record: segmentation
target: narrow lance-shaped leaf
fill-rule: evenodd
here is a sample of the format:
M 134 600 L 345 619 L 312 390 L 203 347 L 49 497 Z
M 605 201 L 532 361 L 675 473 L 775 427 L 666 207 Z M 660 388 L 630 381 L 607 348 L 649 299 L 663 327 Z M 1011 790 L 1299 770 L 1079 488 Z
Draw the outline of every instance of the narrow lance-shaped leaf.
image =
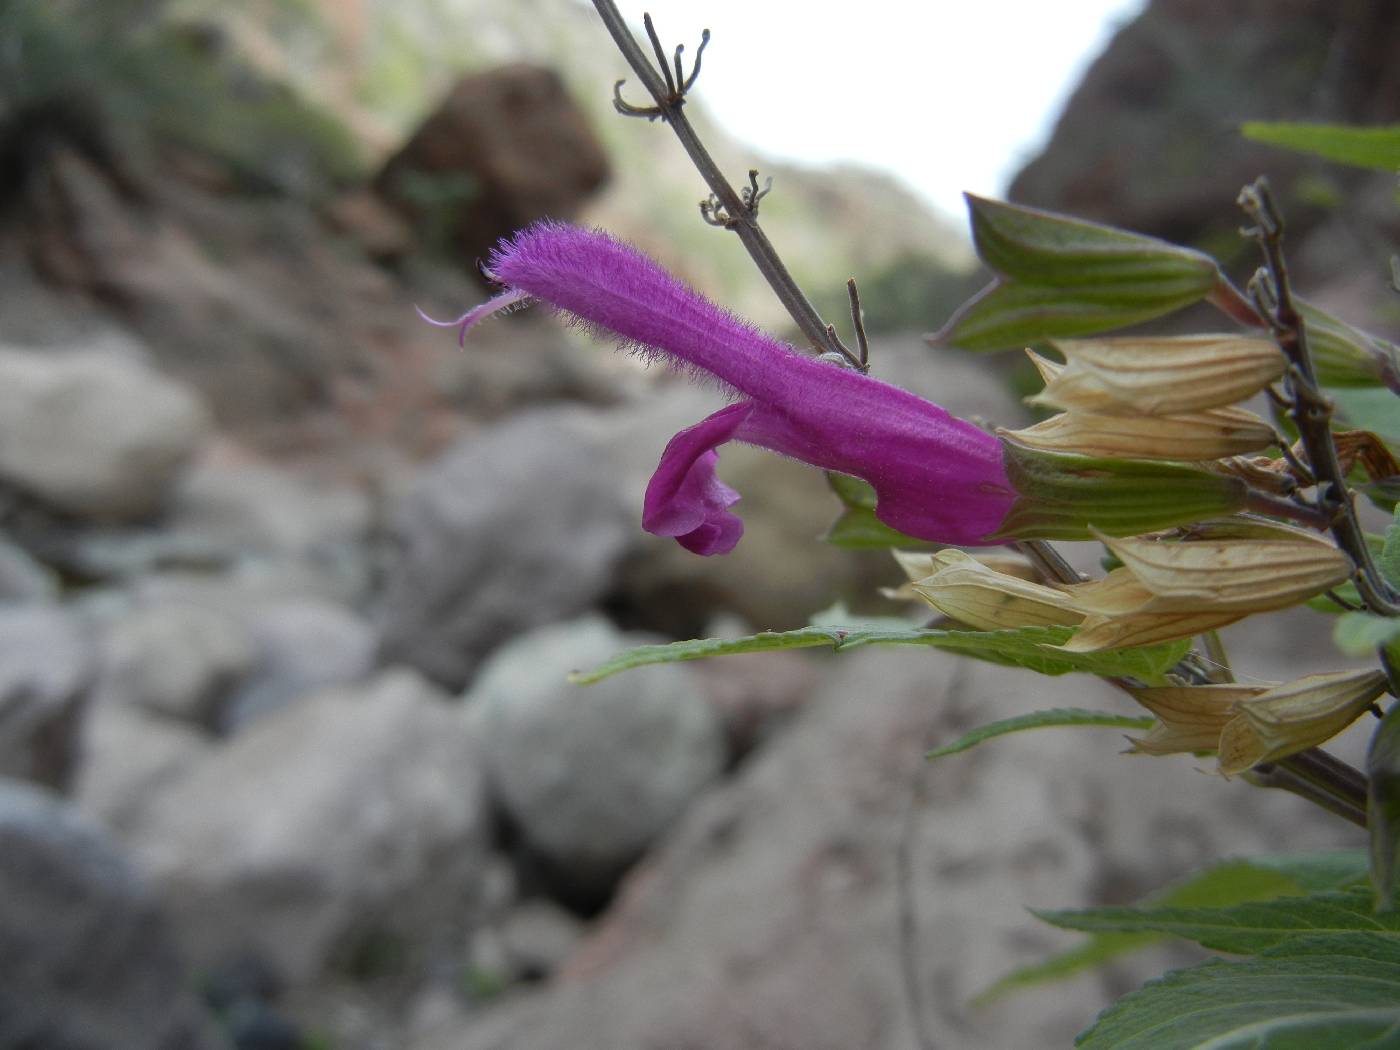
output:
M 1060 708 L 1043 710 L 996 721 L 971 730 L 952 742 L 932 750 L 925 756 L 929 759 L 936 759 L 968 750 L 986 741 L 1000 736 L 1037 729 L 1056 727 L 1101 727 L 1123 729 L 1144 729 L 1150 724 L 1150 719 L 1105 712 L 1074 708 L 1068 709 Z
M 1313 123 L 1252 121 L 1244 123 L 1241 129 L 1244 136 L 1254 141 L 1310 154 L 1343 164 L 1394 173 L 1400 169 L 1400 125 L 1365 127 Z
M 1165 672 L 1179 662 L 1188 647 L 1186 642 L 1089 654 L 1070 654 L 1058 648 L 1071 637 L 1071 627 L 1036 627 L 990 632 L 926 629 L 882 623 L 864 626 L 815 625 L 788 632 L 766 632 L 737 639 L 701 639 L 638 647 L 622 653 L 597 668 L 570 676 L 576 684 L 588 684 L 635 667 L 656 663 L 672 663 L 733 654 L 800 648 L 826 647 L 839 651 L 871 645 L 921 645 L 955 652 L 1003 665 L 1024 667 L 1050 676 L 1079 671 L 1104 676 L 1128 675 L 1147 681 L 1160 681 Z
M 1113 906 L 1082 909 L 1035 911 L 1036 916 L 1055 926 L 1085 932 L 1160 932 L 1192 940 L 1209 949 L 1251 955 L 1277 946 L 1300 934 L 1379 933 L 1400 949 L 1400 911 L 1378 916 L 1373 910 L 1370 895 L 1364 891 L 1342 891 L 1237 904 L 1225 907 L 1188 907 L 1166 906 L 1130 907 Z
M 1149 320 L 1166 312 L 1158 304 L 1116 300 L 1104 301 L 1088 292 L 1014 282 L 997 281 L 989 285 L 958 309 L 943 328 L 927 337 L 932 344 L 976 352 L 1012 349 L 1056 337 L 1083 336 L 1112 330 Z

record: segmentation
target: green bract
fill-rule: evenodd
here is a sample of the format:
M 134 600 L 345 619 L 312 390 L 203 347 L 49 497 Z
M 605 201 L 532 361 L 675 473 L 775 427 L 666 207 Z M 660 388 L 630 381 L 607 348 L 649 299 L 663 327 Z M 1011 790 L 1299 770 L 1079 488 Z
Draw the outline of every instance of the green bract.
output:
M 1102 458 L 1033 449 L 1003 437 L 1007 475 L 1019 496 L 997 533 L 1003 537 L 1055 539 L 1093 539 L 1093 530 L 1112 536 L 1130 536 L 1231 513 L 1243 507 L 1248 489 L 1241 480 L 1182 463 Z
M 975 246 L 981 259 L 1000 276 L 996 282 L 961 308 L 932 340 L 970 350 L 990 350 L 1017 347 L 1051 337 L 1085 335 L 1110 330 L 1169 313 L 1201 300 L 1215 290 L 1222 279 L 1216 262 L 1206 255 L 1153 238 L 1018 205 L 967 195 Z

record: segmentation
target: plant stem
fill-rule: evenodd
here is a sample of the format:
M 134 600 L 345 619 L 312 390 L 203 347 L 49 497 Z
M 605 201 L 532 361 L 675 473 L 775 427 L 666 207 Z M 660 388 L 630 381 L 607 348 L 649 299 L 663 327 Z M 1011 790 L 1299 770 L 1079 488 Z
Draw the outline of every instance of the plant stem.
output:
M 746 203 L 722 173 L 683 112 L 685 92 L 682 86 L 668 87 L 638 44 L 612 0 L 593 0 L 595 8 L 620 51 L 655 102 L 655 115 L 670 125 L 693 164 L 723 209 L 726 227 L 735 232 L 764 278 L 810 344 L 820 352 L 835 352 L 856 368 L 860 363 L 829 334 L 828 327 L 796 283 L 758 223 L 756 205 Z
M 1283 223 L 1266 179 L 1262 177 L 1240 192 L 1239 203 L 1256 226 L 1250 231 L 1260 245 L 1266 265 L 1250 286 L 1256 311 L 1267 320 L 1275 340 L 1290 364 L 1284 381 L 1291 403 L 1288 411 L 1297 428 L 1310 471 L 1317 480 L 1318 509 L 1328 517 L 1333 538 L 1357 568 L 1356 583 L 1362 599 L 1370 610 L 1383 616 L 1400 616 L 1400 597 L 1375 567 L 1338 460 L 1331 432 L 1332 404 L 1319 389 L 1307 342 L 1306 328 L 1294 301 L 1282 248 Z
M 1246 496 L 1245 509 L 1259 514 L 1290 519 L 1313 528 L 1325 531 L 1330 528 L 1331 520 L 1328 514 L 1318 508 L 1295 502 L 1251 489 Z
M 1367 778 L 1356 769 L 1318 749 L 1311 749 L 1275 763 L 1267 763 L 1254 768 L 1263 786 L 1279 787 L 1311 800 L 1363 828 L 1367 827 Z

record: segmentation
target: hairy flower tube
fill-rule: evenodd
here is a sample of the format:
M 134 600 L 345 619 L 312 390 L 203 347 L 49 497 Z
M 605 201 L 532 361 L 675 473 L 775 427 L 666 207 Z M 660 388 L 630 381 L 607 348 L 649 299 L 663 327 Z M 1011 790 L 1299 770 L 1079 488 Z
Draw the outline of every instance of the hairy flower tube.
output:
M 729 509 L 740 496 L 716 477 L 717 447 L 731 440 L 754 444 L 824 469 L 860 477 L 876 490 L 876 517 L 890 527 L 919 539 L 972 545 L 988 543 L 1016 499 L 1003 466 L 1003 449 L 997 438 L 926 400 L 855 371 L 807 357 L 697 294 L 637 249 L 602 232 L 547 221 L 529 227 L 494 249 L 486 273 L 507 290 L 451 322 L 432 322 L 466 331 L 486 316 L 528 299 L 538 299 L 603 335 L 617 336 L 631 350 L 681 366 L 701 378 L 712 378 L 737 397 L 735 402 L 673 436 L 644 495 L 643 527 L 654 534 L 671 536 L 694 553 L 709 555 L 731 551 L 742 535 L 742 521 Z

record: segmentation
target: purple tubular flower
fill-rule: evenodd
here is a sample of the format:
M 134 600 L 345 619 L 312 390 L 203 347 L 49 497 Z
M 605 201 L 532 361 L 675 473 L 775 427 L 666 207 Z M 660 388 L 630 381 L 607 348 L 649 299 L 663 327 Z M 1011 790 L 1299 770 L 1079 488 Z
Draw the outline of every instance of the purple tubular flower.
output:
M 733 439 L 757 445 L 822 468 L 862 478 L 876 490 L 876 518 L 898 531 L 925 540 L 972 545 L 987 543 L 1016 498 L 1003 467 L 1001 443 L 993 436 L 920 397 L 851 370 L 805 356 L 698 295 L 637 249 L 602 232 L 549 222 L 532 225 L 494 250 L 487 271 L 508 290 L 452 322 L 433 322 L 467 329 L 490 314 L 528 298 L 539 299 L 595 330 L 622 338 L 629 348 L 717 380 L 741 399 L 672 437 L 644 496 L 643 527 L 651 533 L 672 536 L 695 554 L 716 554 L 731 551 L 742 533 L 742 521 L 729 509 L 740 497 L 716 477 L 717 447 Z

